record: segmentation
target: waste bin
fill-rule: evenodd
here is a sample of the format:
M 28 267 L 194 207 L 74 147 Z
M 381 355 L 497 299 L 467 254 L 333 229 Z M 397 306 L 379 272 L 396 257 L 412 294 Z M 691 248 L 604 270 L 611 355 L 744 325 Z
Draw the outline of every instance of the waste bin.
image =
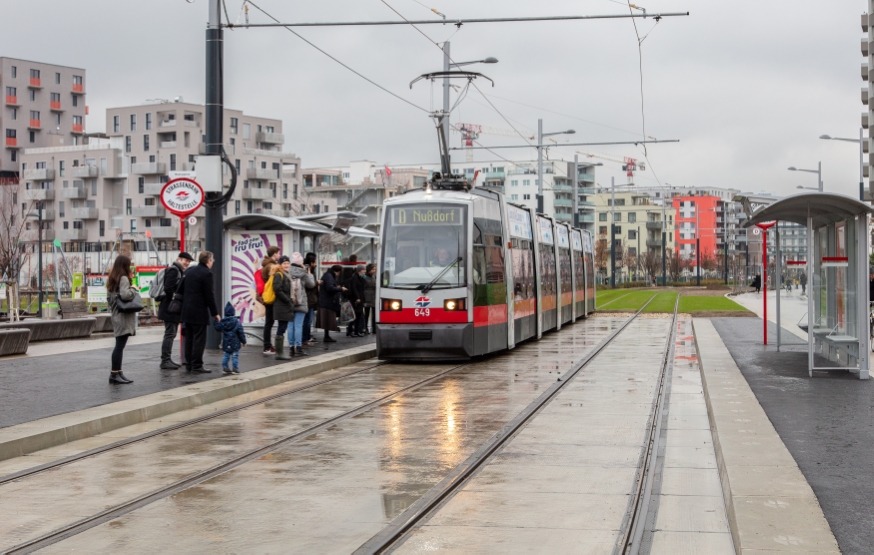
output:
M 59 319 L 59 304 L 55 302 L 42 302 L 42 319 Z

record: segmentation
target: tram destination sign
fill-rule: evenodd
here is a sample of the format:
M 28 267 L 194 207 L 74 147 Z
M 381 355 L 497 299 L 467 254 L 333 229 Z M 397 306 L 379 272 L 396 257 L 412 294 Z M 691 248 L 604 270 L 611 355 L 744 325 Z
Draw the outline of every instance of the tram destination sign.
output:
M 397 207 L 392 209 L 392 224 L 398 226 L 427 225 L 463 225 L 463 208 L 459 206 L 455 207 L 445 206 L 436 206 L 434 207 Z
M 203 189 L 197 182 L 190 178 L 182 177 L 167 182 L 162 189 L 160 197 L 162 203 L 167 210 L 177 216 L 184 217 L 196 211 L 204 203 L 204 193 Z

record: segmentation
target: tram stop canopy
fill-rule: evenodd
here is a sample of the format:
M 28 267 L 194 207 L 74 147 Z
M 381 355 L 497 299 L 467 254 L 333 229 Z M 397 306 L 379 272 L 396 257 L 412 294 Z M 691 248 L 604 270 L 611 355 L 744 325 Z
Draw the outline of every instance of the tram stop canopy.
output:
M 868 217 L 874 210 L 871 206 L 849 196 L 829 193 L 818 192 L 799 194 L 776 201 L 755 211 L 743 225 L 747 228 L 768 222 L 792 222 L 807 227 L 807 261 L 794 263 L 805 266 L 809 284 L 806 321 L 797 323 L 808 335 L 808 368 L 810 377 L 814 371 L 845 371 L 858 372 L 862 380 L 869 377 L 870 332 L 869 315 L 868 254 L 869 250 Z M 778 226 L 771 229 L 775 236 L 776 252 L 774 262 L 776 278 L 783 274 Z M 778 291 L 777 303 L 778 351 L 780 344 L 780 328 L 781 324 L 780 295 Z

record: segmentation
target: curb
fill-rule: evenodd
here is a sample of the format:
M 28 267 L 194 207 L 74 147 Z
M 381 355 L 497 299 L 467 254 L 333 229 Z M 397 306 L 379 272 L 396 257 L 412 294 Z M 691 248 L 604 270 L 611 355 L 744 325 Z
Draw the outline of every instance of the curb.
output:
M 709 319 L 693 318 L 693 329 L 708 416 L 728 520 L 736 552 L 740 554 L 770 552 L 840 553 L 840 549 L 815 495 L 791 454 L 776 431 Z M 707 342 L 706 357 L 701 348 L 701 341 Z
M 316 355 L 303 361 L 282 364 L 233 376 L 228 376 L 96 407 L 50 417 L 0 429 L 0 461 L 6 460 L 67 443 L 230 398 L 368 359 L 377 356 L 374 344 L 341 350 L 331 354 Z

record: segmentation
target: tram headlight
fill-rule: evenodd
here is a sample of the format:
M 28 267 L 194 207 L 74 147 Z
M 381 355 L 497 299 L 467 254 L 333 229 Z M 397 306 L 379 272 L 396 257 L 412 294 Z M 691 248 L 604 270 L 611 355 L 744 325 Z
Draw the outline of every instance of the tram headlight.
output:
M 462 311 L 466 309 L 466 298 L 461 298 L 459 299 L 448 299 L 444 301 L 444 311 Z
M 392 299 L 381 299 L 382 311 L 402 311 L 402 303 L 400 300 Z

